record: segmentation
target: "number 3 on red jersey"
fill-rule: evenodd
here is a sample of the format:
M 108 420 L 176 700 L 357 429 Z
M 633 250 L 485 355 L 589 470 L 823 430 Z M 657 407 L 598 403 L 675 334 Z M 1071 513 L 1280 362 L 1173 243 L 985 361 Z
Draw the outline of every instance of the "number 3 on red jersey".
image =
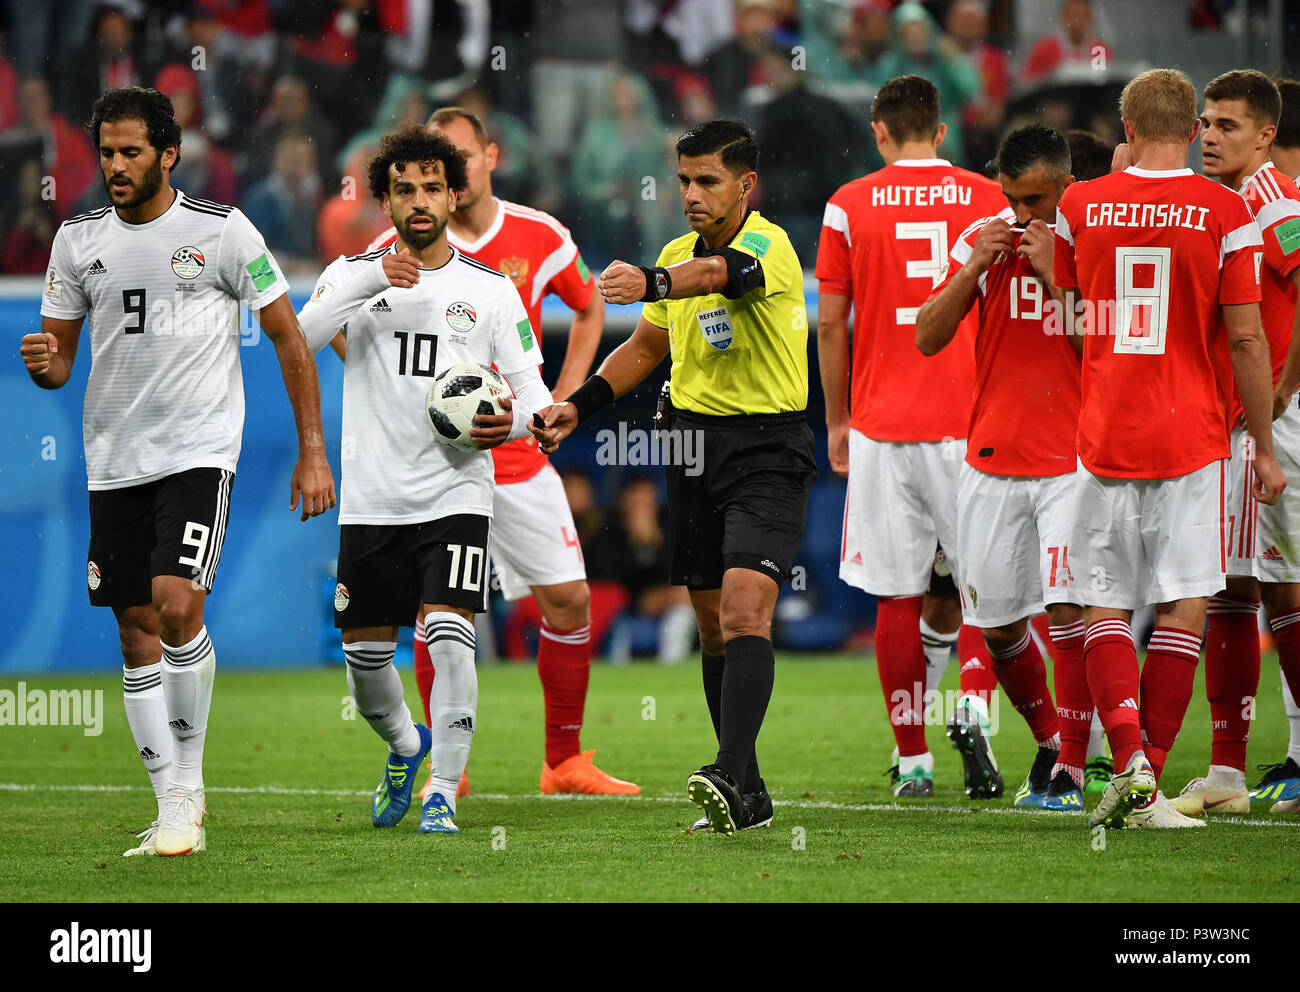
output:
M 926 295 L 943 280 L 947 270 L 948 246 L 947 224 L 942 221 L 922 222 L 895 222 L 895 236 L 897 240 L 920 240 L 929 242 L 930 252 L 928 259 L 907 259 L 906 264 L 906 274 L 909 279 L 929 278 L 932 284 L 926 291 Z M 914 325 L 920 307 L 896 307 L 896 322 L 900 325 Z

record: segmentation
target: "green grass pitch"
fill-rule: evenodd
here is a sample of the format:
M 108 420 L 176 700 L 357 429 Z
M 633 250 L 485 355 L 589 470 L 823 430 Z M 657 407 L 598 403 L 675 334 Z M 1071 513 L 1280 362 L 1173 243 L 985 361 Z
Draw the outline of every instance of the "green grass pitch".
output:
M 153 814 L 153 798 L 129 737 L 117 678 L 26 679 L 29 688 L 104 688 L 104 734 L 87 738 L 80 728 L 0 727 L 0 901 L 46 901 L 737 900 L 1300 901 L 1300 875 L 1295 862 L 1300 818 L 1269 815 L 1262 804 L 1247 819 L 1217 818 L 1205 830 L 1108 832 L 1101 851 L 1082 817 L 1013 812 L 1010 798 L 1028 770 L 1034 748 L 1022 721 L 1004 701 L 994 748 L 1007 780 L 1007 798 L 972 804 L 963 794 L 960 763 L 938 727 L 927 728 L 936 763 L 936 798 L 897 804 L 884 777 L 892 744 L 874 665 L 869 658 L 799 658 L 783 655 L 758 753 L 777 807 L 772 827 L 727 837 L 685 833 L 697 810 L 684 797 L 685 777 L 715 754 L 697 665 L 594 667 L 582 741 L 607 771 L 642 784 L 639 798 L 550 798 L 537 795 L 543 743 L 541 690 L 531 666 L 500 665 L 481 668 L 478 732 L 469 767 L 475 795 L 460 801 L 458 837 L 416 835 L 418 805 L 396 829 L 375 830 L 368 821 L 368 796 L 380 773 L 386 750 L 361 719 L 344 720 L 346 683 L 342 668 L 270 673 L 219 671 L 207 742 L 208 851 L 190 858 L 121 858 Z M 1173 793 L 1206 767 L 1209 749 L 1208 708 L 1201 680 L 1163 784 Z M 1275 659 L 1264 665 L 1250 760 L 1281 760 L 1287 739 Z M 413 713 L 417 711 L 412 673 L 402 672 Z M 954 665 L 944 687 L 957 685 Z

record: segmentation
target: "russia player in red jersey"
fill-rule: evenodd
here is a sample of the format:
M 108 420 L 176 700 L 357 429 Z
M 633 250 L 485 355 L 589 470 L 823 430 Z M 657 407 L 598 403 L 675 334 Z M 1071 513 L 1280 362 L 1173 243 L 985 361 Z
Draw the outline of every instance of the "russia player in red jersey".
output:
M 916 344 L 924 355 L 937 354 L 953 340 L 964 317 L 977 308 L 979 323 L 975 341 L 976 380 L 968 446 L 958 494 L 957 535 L 964 621 L 983 630 L 999 681 L 1020 705 L 1039 751 L 1015 805 L 1082 813 L 1083 774 L 1093 709 L 1082 662 L 1083 611 L 1067 602 L 1080 387 L 1080 343 L 1062 333 L 1063 293 L 1052 285 L 1053 225 L 1060 196 L 1073 181 L 1067 139 L 1051 128 L 1031 124 L 1009 134 L 998 149 L 996 177 L 1010 205 L 997 216 L 978 219 L 962 234 L 951 253 L 947 278 L 917 314 Z M 1049 616 L 1058 707 L 1053 711 L 1042 655 L 1030 632 L 1029 619 L 1044 612 Z M 1055 303 L 1057 319 L 1047 326 Z
M 1158 777 L 1190 702 L 1208 597 L 1224 588 L 1224 507 L 1228 429 L 1226 411 L 1230 367 L 1255 444 L 1255 496 L 1263 503 L 1274 504 L 1287 484 L 1273 451 L 1268 347 L 1259 319 L 1261 237 L 1242 196 L 1185 168 L 1186 150 L 1199 132 L 1195 90 L 1179 70 L 1158 69 L 1142 73 L 1125 87 L 1120 107 L 1135 166 L 1066 190 L 1058 207 L 1054 280 L 1081 297 L 1084 343 L 1076 517 L 1070 545 L 1074 579 L 1068 594 L 1085 609 L 1085 664 L 1089 686 L 1111 745 L 1117 770 L 1089 820 L 1093 826 L 1175 827 L 1204 824 L 1177 812 L 1157 792 Z M 1130 625 L 1132 610 L 1154 602 L 1157 624 L 1140 671 Z
M 1275 505 L 1258 507 L 1251 492 L 1250 455 L 1254 443 L 1241 422 L 1239 403 L 1234 403 L 1228 510 L 1228 577 L 1226 590 L 1210 599 L 1204 674 L 1212 719 L 1212 748 L 1208 773 L 1191 781 L 1171 804 L 1183 814 L 1250 812 L 1245 774 L 1247 743 L 1260 676 L 1260 646 L 1256 615 L 1262 598 L 1272 628 L 1283 673 L 1293 695 L 1300 694 L 1300 559 L 1293 547 L 1300 530 L 1300 486 L 1290 487 Z M 1235 70 L 1216 77 L 1204 90 L 1201 139 L 1204 173 L 1243 195 L 1262 232 L 1261 319 L 1270 350 L 1273 378 L 1273 443 L 1282 470 L 1290 479 L 1300 479 L 1300 337 L 1296 301 L 1300 278 L 1300 194 L 1291 178 L 1276 168 L 1269 157 L 1281 110 L 1281 98 L 1275 82 L 1258 70 Z M 1267 797 L 1285 800 L 1285 787 Z
M 997 184 L 937 157 L 946 132 L 939 119 L 938 93 L 932 83 L 918 76 L 901 76 L 883 85 L 873 101 L 871 126 L 886 167 L 840 187 L 826 206 L 816 269 L 819 286 L 819 369 L 826 400 L 831 467 L 848 478 L 840 578 L 878 597 L 875 653 L 899 755 L 896 795 L 933 796 L 933 760 L 925 740 L 922 694 L 927 672 L 920 633 L 922 607 L 937 544 L 956 567 L 956 490 L 969 427 L 974 375 L 974 315 L 963 321 L 954 344 L 932 359 L 915 349 L 915 314 L 944 276 L 950 246 L 973 220 L 998 213 L 1005 201 Z M 982 640 L 974 633 L 959 646 L 964 697 L 957 707 L 964 727 L 988 722 L 987 697 L 996 684 Z M 1001 795 L 1002 785 L 984 735 L 977 732 L 979 759 L 966 750 L 968 791 L 973 796 Z M 854 315 L 852 364 L 849 359 L 849 311 Z
M 513 601 L 532 593 L 543 615 L 538 662 L 545 706 L 545 758 L 539 783 L 542 793 L 640 794 L 638 785 L 610 776 L 593 764 L 594 750 L 581 751 L 580 736 L 590 671 L 590 593 L 575 525 L 560 478 L 531 436 L 493 449 L 496 487 L 490 557 L 506 598 Z M 566 396 L 586 380 L 603 330 L 604 304 L 568 230 L 548 214 L 494 197 L 490 178 L 499 154 L 478 116 L 463 108 L 449 106 L 433 112 L 428 127 L 441 131 L 466 157 L 468 182 L 447 222 L 448 241 L 468 256 L 512 278 L 528 312 L 530 326 L 520 328 L 520 334 L 541 334 L 541 304 L 546 295 L 555 294 L 574 311 L 564 363 L 554 390 Z M 415 669 L 421 698 L 427 706 L 437 667 L 416 626 Z M 375 240 L 372 249 L 390 244 L 396 235 L 392 229 Z M 457 794 L 468 793 L 468 778 L 462 778 Z

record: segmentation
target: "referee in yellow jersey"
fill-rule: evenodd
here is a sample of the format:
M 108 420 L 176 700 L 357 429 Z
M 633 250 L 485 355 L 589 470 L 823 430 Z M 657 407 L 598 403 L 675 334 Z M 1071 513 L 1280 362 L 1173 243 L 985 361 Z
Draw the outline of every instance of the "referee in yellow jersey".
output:
M 724 834 L 770 823 L 773 809 L 759 771 L 754 747 L 772 691 L 774 672 L 771 620 L 781 582 L 789 578 L 816 472 L 811 431 L 807 424 L 807 324 L 801 267 L 785 231 L 746 206 L 757 179 L 758 148 L 753 131 L 741 120 L 715 120 L 692 127 L 676 143 L 682 205 L 692 233 L 669 242 L 649 269 L 615 260 L 602 274 L 598 286 L 607 303 L 646 302 L 635 331 L 577 391 L 544 412 L 545 427 L 533 431 L 548 453 L 582 421 L 635 387 L 671 352 L 670 407 L 660 428 L 697 432 L 702 442 L 702 472 L 691 475 L 681 463 L 667 467 L 672 583 L 688 586 L 701 634 L 704 690 L 719 743 L 716 759 L 688 777 L 688 794 L 706 815 L 694 826 Z

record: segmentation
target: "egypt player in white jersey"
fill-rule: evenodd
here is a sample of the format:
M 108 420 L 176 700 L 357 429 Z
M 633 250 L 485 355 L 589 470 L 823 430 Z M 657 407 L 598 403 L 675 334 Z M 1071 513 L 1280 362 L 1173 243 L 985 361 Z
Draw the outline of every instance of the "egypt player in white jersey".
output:
M 288 287 L 261 236 L 238 209 L 188 197 L 170 186 L 169 174 L 179 161 L 181 133 L 168 98 L 154 89 L 109 89 L 96 104 L 90 127 L 112 205 L 66 220 L 55 235 L 42 301 L 42 331 L 22 338 L 21 353 L 33 381 L 43 388 L 60 388 L 70 377 L 84 317 L 89 314 L 92 358 L 83 422 L 91 523 L 86 577 L 92 604 L 112 608 L 119 624 L 128 722 L 158 799 L 158 819 L 140 835 L 141 844 L 126 854 L 177 855 L 204 849 L 202 761 L 216 658 L 203 618 L 205 599 L 215 579 L 227 523 L 231 485 L 240 450 L 244 405 L 239 355 L 241 303 L 251 308 L 274 343 L 298 429 L 299 459 L 291 480 L 291 510 L 302 496 L 304 520 L 334 506 L 334 488 L 323 445 L 316 369 L 286 295 Z
M 516 395 L 509 413 L 478 417 L 472 436 L 482 450 L 525 436 L 528 416 L 552 402 L 536 368 L 542 359 L 517 290 L 506 276 L 465 256 L 447 243 L 446 221 L 466 180 L 464 156 L 444 136 L 413 124 L 385 136 L 369 169 L 370 189 L 396 225 L 395 245 L 330 263 L 299 316 L 313 351 L 325 347 L 341 330 L 347 337 L 344 384 L 341 528 L 334 624 L 342 630 L 349 686 L 359 711 L 390 748 L 385 769 L 370 805 L 376 827 L 396 826 L 410 807 L 414 778 L 424 757 L 430 754 L 434 784 L 423 804 L 419 833 L 455 833 L 456 790 L 470 753 L 477 701 L 473 615 L 486 607 L 488 544 L 493 507 L 493 463 L 488 450 L 462 452 L 438 442 L 427 423 L 426 391 L 438 373 L 461 362 L 497 367 Z M 437 675 L 428 701 L 432 728 L 413 723 L 393 661 L 399 626 L 408 623 L 417 606 Z
M 580 739 L 591 666 L 591 595 L 576 529 L 561 480 L 531 437 L 493 449 L 495 480 L 491 560 L 506 601 L 517 601 L 531 594 L 542 613 L 537 665 L 544 701 L 545 755 L 540 777 L 541 793 L 639 794 L 638 785 L 612 776 L 594 764 L 595 750 L 582 750 Z M 474 259 L 507 275 L 521 293 L 534 334 L 540 342 L 542 300 L 553 293 L 574 311 L 563 365 L 555 382 L 558 395 L 568 395 L 585 381 L 603 332 L 604 304 L 568 230 L 550 215 L 493 197 L 491 176 L 499 153 L 478 117 L 462 107 L 443 107 L 432 113 L 427 126 L 444 134 L 466 158 L 467 182 L 448 221 L 448 242 Z M 414 671 L 422 698 L 426 698 L 436 674 L 419 628 L 414 639 Z M 371 249 L 391 244 L 396 234 L 391 228 L 375 239 Z M 457 788 L 461 796 L 469 792 L 468 773 Z M 336 338 L 335 348 L 342 357 L 346 350 Z
M 1210 599 L 1204 676 L 1211 709 L 1213 739 L 1208 773 L 1192 780 L 1172 803 L 1181 813 L 1249 813 L 1251 808 L 1245 775 L 1247 742 L 1253 713 L 1248 705 L 1258 691 L 1261 661 L 1256 612 L 1262 599 L 1273 630 L 1283 674 L 1293 693 L 1300 690 L 1300 560 L 1293 547 L 1300 528 L 1300 487 L 1289 487 L 1275 505 L 1258 505 L 1250 490 L 1253 442 L 1241 419 L 1239 402 L 1234 401 L 1227 513 L 1229 517 L 1226 590 Z M 1274 376 L 1273 441 L 1278 460 L 1287 478 L 1300 478 L 1300 411 L 1295 394 L 1300 387 L 1300 313 L 1296 305 L 1300 276 L 1300 196 L 1293 181 L 1269 160 L 1282 106 L 1276 83 L 1258 70 L 1233 70 L 1214 79 L 1205 87 L 1201 137 L 1204 173 L 1241 192 L 1261 230 L 1264 241 L 1260 309 Z M 1300 793 L 1300 781 L 1287 796 L 1289 785 L 1267 798 L 1285 801 Z

